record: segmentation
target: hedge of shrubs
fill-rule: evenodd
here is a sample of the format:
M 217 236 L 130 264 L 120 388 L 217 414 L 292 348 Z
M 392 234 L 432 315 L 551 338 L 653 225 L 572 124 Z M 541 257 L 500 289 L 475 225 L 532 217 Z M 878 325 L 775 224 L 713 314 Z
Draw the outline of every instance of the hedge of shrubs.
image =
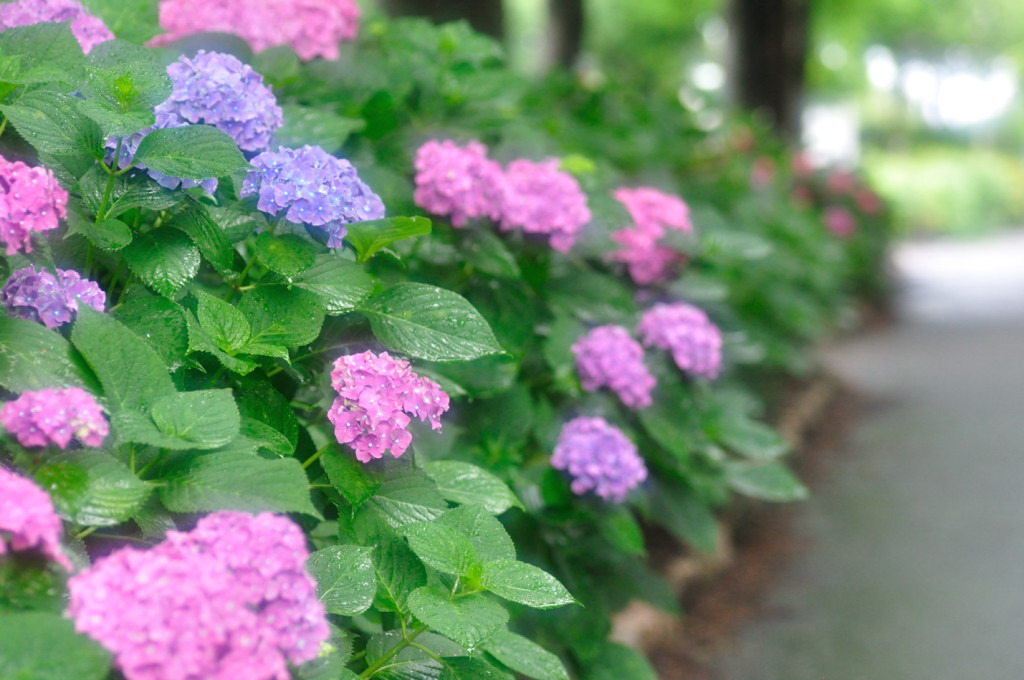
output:
M 647 564 L 645 538 L 657 526 L 699 552 L 715 548 L 717 512 L 737 494 L 773 501 L 799 500 L 807 492 L 782 462 L 788 447 L 764 420 L 783 381 L 808 371 L 807 348 L 848 318 L 856 300 L 880 294 L 886 216 L 876 197 L 850 173 L 818 174 L 748 119 L 701 131 L 677 103 L 612 82 L 588 88 L 564 73 L 531 82 L 504 68 L 499 46 L 462 25 L 362 17 L 352 1 L 160 2 L 20 0 L 0 5 L 0 279 L 6 316 L 0 320 L 0 676 L 35 678 L 533 678 L 654 677 L 641 655 L 608 639 L 611 615 L 635 597 L 676 612 L 672 592 Z

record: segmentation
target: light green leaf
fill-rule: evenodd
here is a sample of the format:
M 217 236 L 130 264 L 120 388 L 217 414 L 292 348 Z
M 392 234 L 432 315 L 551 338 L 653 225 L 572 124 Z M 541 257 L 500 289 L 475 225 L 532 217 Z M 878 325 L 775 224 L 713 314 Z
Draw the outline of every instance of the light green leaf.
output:
M 8 27 L 0 34 L 0 83 L 23 84 L 56 82 L 74 84 L 79 82 L 85 61 L 81 47 L 67 23 L 40 22 L 26 26 Z
M 317 255 L 314 264 L 294 279 L 294 286 L 315 293 L 319 298 L 329 314 L 334 315 L 343 314 L 353 310 L 369 296 L 374 286 L 374 279 L 362 268 L 331 254 Z
M 30 390 L 85 385 L 85 378 L 80 367 L 72 359 L 71 346 L 59 333 L 35 322 L 23 319 L 2 317 L 0 321 L 0 385 L 11 392 L 18 393 Z
M 538 680 L 569 680 L 569 675 L 563 663 L 558 657 L 532 641 L 524 637 L 506 630 L 498 631 L 482 648 L 497 659 L 501 663 L 519 673 Z
M 556 578 L 535 566 L 515 560 L 506 559 L 484 563 L 482 585 L 488 590 L 506 599 L 536 608 L 545 609 L 557 607 L 575 602 L 574 598 Z
M 793 474 L 787 467 L 780 463 L 752 463 L 735 461 L 725 464 L 726 482 L 737 492 L 751 497 L 773 502 L 788 502 L 807 499 L 810 492 Z
M 429 462 L 423 466 L 428 475 L 437 483 L 439 492 L 447 500 L 462 504 L 479 504 L 491 513 L 500 514 L 513 506 L 523 508 L 522 504 L 508 486 L 492 473 L 469 463 L 445 460 Z
M 377 590 L 377 582 L 371 558 L 372 548 L 352 545 L 338 545 L 325 548 L 312 553 L 307 560 L 306 567 L 317 583 L 318 597 L 324 604 L 328 613 L 346 616 L 355 616 L 364 612 L 371 606 Z
M 264 231 L 254 240 L 254 252 L 259 262 L 272 271 L 285 277 L 295 277 L 309 269 L 315 263 L 317 255 L 315 245 L 295 234 L 285 234 L 278 236 Z
M 412 647 L 406 647 L 389 658 L 373 675 L 374 680 L 439 680 L 442 670 L 442 665 L 425 651 Z M 397 646 L 402 639 L 401 631 L 389 631 L 375 635 L 368 641 L 366 649 L 366 660 L 368 664 L 374 664 Z
M 415 617 L 432 628 L 461 644 L 471 650 L 487 640 L 506 624 L 509 618 L 508 612 L 500 605 L 481 594 L 467 595 L 452 599 L 447 591 L 437 586 L 425 586 L 415 590 L 409 595 L 408 602 L 409 607 Z
M 192 391 L 162 396 L 153 401 L 150 415 L 161 432 L 189 444 L 188 448 L 203 450 L 221 447 L 232 441 L 239 434 L 239 413 L 230 389 Z
M 356 250 L 358 263 L 365 262 L 377 252 L 395 242 L 400 240 L 430 233 L 432 228 L 430 220 L 424 217 L 397 217 L 347 224 L 345 240 Z
M 79 450 L 58 454 L 50 458 L 34 473 L 35 481 L 50 492 L 55 508 L 60 516 L 79 525 L 88 526 L 108 526 L 120 524 L 131 518 L 143 507 L 153 490 L 152 484 L 140 480 L 122 463 L 106 453 L 89 450 Z
M 61 614 L 29 611 L 25 612 L 6 612 L 0 618 L 0 677 L 9 680 L 101 680 L 109 676 L 111 659 L 109 653 L 88 637 L 75 632 L 73 622 Z
M 411 550 L 405 541 L 393 536 L 384 536 L 378 543 L 372 557 L 372 561 L 378 585 L 374 606 L 381 611 L 389 611 L 398 612 L 404 615 L 408 614 L 407 602 L 408 594 L 417 588 L 427 584 L 427 576 L 424 566 Z
M 158 184 L 144 172 L 132 172 L 115 177 L 107 202 L 105 218 L 114 218 L 133 208 L 144 208 L 152 210 L 164 210 L 173 206 L 183 199 L 183 194 L 170 191 Z M 109 177 L 97 164 L 79 180 L 79 191 L 85 204 L 94 215 L 98 213 L 105 195 Z
M 251 340 L 251 328 L 244 315 L 234 305 L 201 291 L 196 291 L 192 294 L 197 300 L 196 317 L 201 327 L 218 348 L 229 354 L 235 354 Z
M 108 218 L 97 223 L 73 209 L 69 209 L 67 221 L 68 226 L 67 235 L 80 234 L 84 236 L 94 245 L 101 250 L 108 252 L 115 252 L 122 249 L 131 243 L 133 239 L 133 234 L 131 228 L 123 222 L 114 218 Z
M 447 511 L 435 520 L 437 524 L 449 527 L 468 537 L 480 559 L 486 561 L 493 561 L 505 559 L 515 559 L 516 553 L 513 542 L 504 526 L 492 515 L 478 505 L 465 505 Z
M 70 95 L 48 90 L 35 90 L 20 97 L 17 104 L 0 105 L 0 111 L 8 118 L 21 136 L 40 152 L 63 156 L 82 156 L 90 162 L 96 158 L 102 157 L 103 139 L 99 126 L 78 110 L 80 100 Z M 18 29 L 10 29 L 0 34 L 1 38 Z
M 425 522 L 407 525 L 401 529 L 408 540 L 411 549 L 425 564 L 443 573 L 459 576 L 464 576 L 474 568 L 479 569 L 480 561 L 469 538 L 454 528 L 431 522 Z
M 122 251 L 125 259 L 133 273 L 137 276 L 148 286 L 165 297 L 173 297 L 178 290 L 197 275 L 201 261 L 200 253 L 185 234 L 175 229 L 165 227 L 137 235 L 132 242 Z
M 303 290 L 289 290 L 282 288 L 269 287 L 248 291 L 240 300 L 239 309 L 249 321 L 252 332 L 251 342 L 255 343 L 290 347 L 311 343 L 319 336 L 325 317 L 325 311 L 317 295 Z
M 212 126 L 197 124 L 174 128 L 165 128 L 152 131 L 139 143 L 134 159 L 151 169 L 166 175 L 198 181 L 211 178 L 223 177 L 235 173 L 249 170 L 250 166 L 230 135 Z
M 716 439 L 720 444 L 737 453 L 753 460 L 762 461 L 769 461 L 777 459 L 788 452 L 789 446 L 773 428 L 763 423 L 744 417 L 734 417 L 723 422 L 718 435 Z
M 376 494 L 364 504 L 363 508 L 376 514 L 391 526 L 397 528 L 413 523 L 433 520 L 442 514 L 449 506 L 438 493 L 435 485 L 420 472 L 405 472 L 385 479 Z

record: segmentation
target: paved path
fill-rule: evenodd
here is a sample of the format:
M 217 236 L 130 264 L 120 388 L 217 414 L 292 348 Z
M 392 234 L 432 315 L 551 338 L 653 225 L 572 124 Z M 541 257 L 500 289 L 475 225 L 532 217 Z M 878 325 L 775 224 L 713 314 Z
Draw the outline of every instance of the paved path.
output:
M 1024 678 L 1024 235 L 1006 235 L 981 243 L 929 243 L 902 247 L 895 256 L 902 282 L 901 321 L 893 327 L 842 343 L 825 354 L 827 363 L 868 399 L 869 408 L 852 432 L 828 479 L 800 512 L 797 529 L 808 541 L 768 598 L 766 614 L 746 627 L 733 648 L 723 653 L 719 667 L 726 680 L 1018 680 Z

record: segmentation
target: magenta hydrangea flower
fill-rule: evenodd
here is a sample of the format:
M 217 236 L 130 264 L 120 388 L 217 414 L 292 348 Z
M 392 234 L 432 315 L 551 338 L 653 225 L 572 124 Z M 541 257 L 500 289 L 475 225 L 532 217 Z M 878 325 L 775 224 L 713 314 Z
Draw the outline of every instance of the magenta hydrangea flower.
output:
M 644 314 L 637 330 L 645 345 L 653 346 L 669 351 L 678 367 L 689 375 L 711 379 L 717 377 L 722 365 L 722 335 L 717 326 L 711 322 L 703 311 L 687 303 L 655 304 Z
M 632 218 L 636 229 L 657 239 L 664 235 L 666 229 L 672 229 L 691 234 L 693 230 L 688 205 L 678 196 L 670 195 L 649 187 L 629 188 L 623 187 L 613 191 L 613 196 L 624 205 Z
M 233 33 L 244 38 L 256 52 L 277 45 L 289 44 L 303 61 L 319 57 L 334 60 L 339 57 L 339 42 L 354 40 L 358 32 L 360 11 L 355 0 L 160 0 L 160 25 L 167 32 L 150 42 L 154 45 L 165 45 L 180 38 L 196 33 L 214 31 Z
M 637 285 L 650 285 L 671 279 L 675 274 L 678 267 L 685 259 L 683 255 L 674 249 L 659 244 L 656 239 L 644 232 L 634 229 L 624 229 L 613 233 L 610 237 L 624 248 L 609 255 L 609 260 L 625 263 L 631 278 Z
M 572 479 L 571 488 L 574 493 L 582 495 L 591 491 L 603 499 L 621 503 L 632 489 L 636 487 L 647 478 L 647 469 L 635 446 L 620 430 L 601 418 L 593 417 L 577 417 L 564 425 L 551 458 L 551 464 L 555 469 L 566 470 Z
M 685 261 L 683 255 L 675 250 L 659 243 L 668 228 L 691 234 L 693 229 L 687 204 L 676 196 L 669 195 L 652 188 L 642 187 L 633 189 L 622 187 L 613 192 L 613 196 L 625 206 L 633 221 L 633 226 L 613 233 L 611 238 L 623 247 L 609 256 L 610 260 L 627 264 L 630 277 L 639 285 L 649 285 L 669 280 L 676 272 L 678 265 Z
M 499 164 L 487 158 L 487 147 L 476 141 L 472 141 L 462 148 L 449 139 L 441 142 L 430 141 L 422 145 L 417 152 L 415 160 L 416 171 L 414 200 L 418 206 L 433 214 L 450 215 L 452 224 L 456 227 L 462 227 L 468 219 L 487 217 L 496 220 L 500 218 L 504 176 Z
M 613 325 L 595 327 L 577 341 L 571 348 L 576 357 L 577 370 L 584 390 L 593 392 L 605 386 L 617 393 L 622 402 L 632 409 L 643 409 L 651 404 L 651 392 L 657 383 L 643 362 L 643 349 L 624 327 Z
M 59 218 L 65 218 L 68 194 L 58 183 L 52 172 L 46 168 L 29 166 L 19 161 L 11 162 L 0 156 L 0 240 L 6 247 L 6 255 L 12 255 L 22 252 L 32 252 L 31 233 L 56 229 Z
M 849 238 L 856 230 L 857 225 L 854 217 L 849 210 L 844 207 L 832 205 L 826 208 L 823 215 L 823 219 L 826 226 L 832 233 L 841 238 Z
M 114 39 L 114 35 L 99 18 L 92 15 L 77 0 L 17 0 L 10 3 L 0 3 L 0 32 L 10 28 L 45 22 L 62 22 L 71 21 L 71 30 L 86 55 L 97 44 Z
M 328 247 L 339 248 L 346 233 L 345 224 L 379 219 L 385 216 L 385 207 L 379 196 L 360 180 L 355 169 L 349 161 L 332 156 L 319 147 L 306 145 L 299 149 L 280 148 L 278 152 L 265 152 L 252 159 L 251 163 L 255 169 L 250 171 L 242 187 L 241 196 L 258 195 L 258 210 L 274 215 L 284 211 L 285 219 L 296 224 L 307 224 L 324 229 L 329 234 Z
M 71 322 L 77 314 L 79 301 L 99 311 L 104 311 L 106 294 L 95 282 L 82 278 L 76 271 L 57 269 L 58 277 L 45 270 L 38 271 L 32 266 L 24 268 L 14 271 L 0 292 L 0 302 L 6 309 L 9 317 L 26 319 L 40 323 L 51 329 Z
M 500 225 L 502 230 L 521 229 L 526 233 L 548 235 L 551 247 L 561 252 L 569 252 L 582 228 L 592 219 L 586 196 L 573 176 L 559 169 L 559 159 L 550 158 L 538 163 L 523 159 L 514 161 L 506 168 Z
M 0 424 L 19 440 L 22 446 L 31 447 L 45 446 L 52 443 L 63 449 L 69 445 L 72 439 L 76 439 L 86 446 L 99 447 L 109 432 L 109 425 L 99 405 L 91 395 L 81 388 L 71 387 L 60 389 L 46 389 L 24 392 L 16 399 L 0 405 Z
M 60 547 L 61 521 L 56 514 L 50 496 L 32 481 L 0 467 L 0 556 L 10 551 L 38 550 L 70 571 L 72 566 Z
M 328 412 L 328 418 L 334 424 L 337 441 L 352 447 L 358 460 L 364 463 L 381 456 L 388 451 L 395 457 L 401 456 L 411 443 L 411 433 L 406 429 L 413 416 L 430 423 L 433 430 L 441 429 L 440 417 L 449 407 L 449 397 L 435 381 L 414 374 L 407 361 L 393 358 L 385 351 L 379 355 L 367 350 L 361 354 L 340 356 L 336 361 L 331 375 L 332 385 L 339 395 Z

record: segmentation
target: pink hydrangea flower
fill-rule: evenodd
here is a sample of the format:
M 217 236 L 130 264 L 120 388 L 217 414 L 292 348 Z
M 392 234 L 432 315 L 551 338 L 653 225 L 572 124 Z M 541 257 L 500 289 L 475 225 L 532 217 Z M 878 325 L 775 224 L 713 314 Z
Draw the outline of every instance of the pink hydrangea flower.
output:
M 416 184 L 414 199 L 417 205 L 430 213 L 438 215 L 450 215 L 452 224 L 456 227 L 462 227 L 468 219 L 487 217 L 496 220 L 500 218 L 504 176 L 499 164 L 487 158 L 487 148 L 479 142 L 472 141 L 462 148 L 450 140 L 440 141 L 429 141 L 420 147 L 415 158 Z
M 775 178 L 777 170 L 775 160 L 768 156 L 760 156 L 754 160 L 751 166 L 751 173 L 750 178 L 752 186 L 757 189 L 764 189 L 771 185 Z
M 799 178 L 807 178 L 813 173 L 814 167 L 810 157 L 807 153 L 802 151 L 793 154 L 791 158 L 791 168 L 795 176 Z
M 68 612 L 79 632 L 89 635 L 114 654 L 116 665 L 128 680 L 289 680 L 288 663 L 297 664 L 313 659 L 329 633 L 323 606 L 317 598 L 316 585 L 303 566 L 308 555 L 302 531 L 290 520 L 265 513 L 254 516 L 242 513 L 219 512 L 202 519 L 191 533 L 169 532 L 167 540 L 146 552 L 127 547 L 101 559 L 69 581 L 70 601 Z
M 551 247 L 561 252 L 569 252 L 578 234 L 591 219 L 586 197 L 575 178 L 569 173 L 559 170 L 559 159 L 550 158 L 539 163 L 523 159 L 512 161 L 506 170 L 500 225 L 502 230 L 521 229 L 526 233 L 548 235 Z
M 662 237 L 668 228 L 691 234 L 693 230 L 688 205 L 678 196 L 670 195 L 649 187 L 629 188 L 623 187 L 613 191 L 613 196 L 624 205 L 632 218 L 636 229 L 656 239 Z
M 591 491 L 603 499 L 621 503 L 632 489 L 636 487 L 647 478 L 647 469 L 635 446 L 620 430 L 601 418 L 578 417 L 565 424 L 561 432 L 550 463 L 555 469 L 566 470 L 572 478 L 571 488 L 574 493 L 582 495 Z
M 826 226 L 832 233 L 841 238 L 848 238 L 853 234 L 857 227 L 855 219 L 849 210 L 841 206 L 830 206 L 824 210 L 823 219 Z
M 856 176 L 848 170 L 836 169 L 831 172 L 827 178 L 827 183 L 830 190 L 836 194 L 850 194 L 854 192 L 858 184 Z
M 722 364 L 722 336 L 720 330 L 711 322 L 703 311 L 687 303 L 655 304 L 643 316 L 637 330 L 645 345 L 657 347 L 671 352 L 675 362 L 680 369 L 689 375 L 711 379 L 717 377 Z
M 114 39 L 114 35 L 99 18 L 93 16 L 76 0 L 17 0 L 13 3 L 0 4 L 0 32 L 9 28 L 45 22 L 60 22 L 71 21 L 71 31 L 87 55 L 96 44 Z
M 0 424 L 18 439 L 20 445 L 28 447 L 42 447 L 52 443 L 63 449 L 69 445 L 72 439 L 76 439 L 86 446 L 100 447 L 109 431 L 109 425 L 99 405 L 91 395 L 81 388 L 71 387 L 62 389 L 47 389 L 23 392 L 17 399 L 0 405 Z
M 360 354 L 338 357 L 331 375 L 332 385 L 339 395 L 328 412 L 328 418 L 334 424 L 337 441 L 352 447 L 358 460 L 364 463 L 383 456 L 388 451 L 395 457 L 401 456 L 411 443 L 411 433 L 406 429 L 413 416 L 430 423 L 433 430 L 441 429 L 440 417 L 449 407 L 449 397 L 435 381 L 414 374 L 407 361 L 392 358 L 386 351 L 379 355 L 367 350 Z
M 871 190 L 867 188 L 861 188 L 856 192 L 855 197 L 858 208 L 863 212 L 869 215 L 877 215 L 882 209 L 883 205 L 879 196 Z
M 38 271 L 32 266 L 14 271 L 0 292 L 0 301 L 10 317 L 21 318 L 41 323 L 52 329 L 71 322 L 77 313 L 79 302 L 86 304 L 99 311 L 104 311 L 106 295 L 94 281 L 83 279 L 76 271 L 57 269 L 57 278 L 45 270 Z
M 56 514 L 49 496 L 32 481 L 0 467 L 0 555 L 6 554 L 8 550 L 15 551 L 38 549 L 46 556 L 60 564 L 70 571 L 72 566 L 60 547 L 61 521 Z
M 676 250 L 658 244 L 657 240 L 646 233 L 635 229 L 624 229 L 613 233 L 610 237 L 624 248 L 609 255 L 609 260 L 626 263 L 631 278 L 637 285 L 650 285 L 671 279 L 676 272 L 678 265 L 685 261 L 684 256 Z
M 51 171 L 42 167 L 31 167 L 19 161 L 11 162 L 0 156 L 0 242 L 6 245 L 6 255 L 12 255 L 22 252 L 32 252 L 31 233 L 52 230 L 58 226 L 58 219 L 66 217 L 66 205 L 69 195 L 58 183 Z
M 610 238 L 624 247 L 608 256 L 610 260 L 627 264 L 630 276 L 639 285 L 650 285 L 668 280 L 674 275 L 678 265 L 685 260 L 682 254 L 658 242 L 669 228 L 690 234 L 693 230 L 689 214 L 689 208 L 683 200 L 676 196 L 669 195 L 652 188 L 644 187 L 633 189 L 622 187 L 613 192 L 614 197 L 625 206 L 633 221 L 631 227 L 614 232 Z
M 580 338 L 571 348 L 576 357 L 577 370 L 584 390 L 593 392 L 605 386 L 617 393 L 623 403 L 634 410 L 644 408 L 651 404 L 651 392 L 657 383 L 643 362 L 643 348 L 622 326 L 607 325 L 594 328 Z
M 303 61 L 319 57 L 334 60 L 339 57 L 339 42 L 354 40 L 357 34 L 360 11 L 355 0 L 160 0 L 160 25 L 167 33 L 153 38 L 152 45 L 163 45 L 195 33 L 214 31 L 233 33 L 245 39 L 257 52 L 273 46 L 288 44 Z

